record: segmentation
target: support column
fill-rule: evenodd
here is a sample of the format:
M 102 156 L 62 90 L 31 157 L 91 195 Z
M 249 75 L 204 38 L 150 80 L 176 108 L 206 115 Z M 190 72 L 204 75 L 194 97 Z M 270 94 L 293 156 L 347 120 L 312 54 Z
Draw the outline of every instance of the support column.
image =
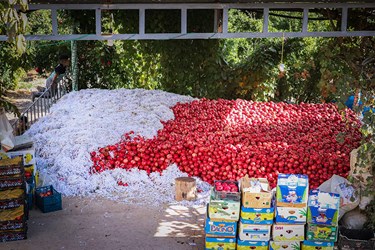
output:
M 74 91 L 78 91 L 78 67 L 77 48 L 77 42 L 76 40 L 72 40 L 71 43 L 71 60 L 72 78 L 72 90 Z

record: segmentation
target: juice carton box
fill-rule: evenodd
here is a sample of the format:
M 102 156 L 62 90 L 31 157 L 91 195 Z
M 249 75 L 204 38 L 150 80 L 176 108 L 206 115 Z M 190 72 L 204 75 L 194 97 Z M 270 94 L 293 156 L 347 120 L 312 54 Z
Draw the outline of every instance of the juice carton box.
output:
M 303 241 L 302 244 L 302 250 L 317 250 L 315 249 L 324 250 L 333 250 L 334 248 L 334 243 L 332 242 L 328 242 L 310 241 Z
M 276 241 L 303 241 L 304 239 L 305 225 L 299 224 L 274 224 L 272 229 L 273 231 L 273 240 Z
M 270 241 L 269 246 L 269 250 L 300 250 L 300 242 L 298 241 L 285 241 L 281 242 L 275 241 Z
M 205 227 L 205 231 L 206 237 L 221 237 L 236 238 L 237 232 L 237 222 L 229 222 L 221 221 L 223 222 L 209 220 L 211 219 L 210 218 L 206 218 Z
M 246 241 L 238 240 L 237 243 L 237 250 L 268 250 L 269 243 L 267 242 L 269 241 Z
M 303 207 L 276 207 L 275 220 L 276 223 L 285 224 L 304 224 L 306 223 L 307 213 L 307 206 Z
M 214 190 L 211 190 L 211 197 L 209 205 L 208 214 L 210 219 L 214 221 L 238 221 L 240 216 L 240 201 L 226 200 L 215 199 L 215 195 Z
M 338 230 L 336 226 L 324 225 L 308 224 L 307 228 L 306 239 L 312 241 L 325 241 L 336 242 L 338 234 Z
M 208 250 L 236 250 L 236 238 L 216 238 L 206 237 L 205 246 L 206 244 L 205 249 Z
M 250 208 L 270 208 L 272 205 L 272 197 L 273 197 L 267 178 L 250 178 L 246 176 L 241 179 L 242 204 L 243 207 Z
M 340 195 L 332 193 L 322 192 L 317 189 L 313 189 L 315 190 L 311 190 L 309 198 L 308 205 L 307 222 L 309 223 L 316 224 L 331 225 L 338 226 L 338 215 L 340 203 Z
M 239 225 L 239 239 L 245 241 L 268 241 L 270 240 L 271 232 L 271 225 L 250 224 L 244 223 L 244 222 L 241 218 Z
M 269 224 L 269 225 L 273 224 L 274 211 L 275 209 L 274 207 L 266 208 L 247 208 L 242 206 L 241 208 L 241 212 L 240 216 L 244 223 L 251 224 Z
M 276 206 L 281 207 L 305 207 L 308 200 L 308 176 L 300 174 L 279 174 L 278 179 L 276 191 Z

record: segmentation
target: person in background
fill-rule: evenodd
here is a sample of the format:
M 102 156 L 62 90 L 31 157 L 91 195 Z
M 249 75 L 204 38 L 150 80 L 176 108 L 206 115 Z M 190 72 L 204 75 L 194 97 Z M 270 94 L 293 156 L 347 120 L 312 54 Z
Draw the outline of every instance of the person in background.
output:
M 17 126 L 16 132 L 16 136 L 22 135 L 28 128 L 28 120 L 26 116 L 22 115 L 19 119 Z
M 57 92 L 58 83 L 62 78 L 66 72 L 67 68 L 70 64 L 70 59 L 68 55 L 60 55 L 59 59 L 59 63 L 51 74 L 46 80 L 46 82 L 45 87 L 39 87 L 38 90 L 40 92 L 33 93 L 32 100 L 34 101 L 36 97 L 40 97 L 44 92 L 48 91 L 44 96 L 48 98 L 53 97 Z

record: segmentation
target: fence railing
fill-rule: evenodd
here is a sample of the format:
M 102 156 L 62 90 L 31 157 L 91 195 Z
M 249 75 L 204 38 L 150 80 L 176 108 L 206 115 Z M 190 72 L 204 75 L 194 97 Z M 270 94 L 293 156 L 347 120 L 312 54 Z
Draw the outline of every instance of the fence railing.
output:
M 64 95 L 69 92 L 70 78 L 65 75 L 57 84 L 56 88 L 52 86 L 46 89 L 42 92 L 39 92 L 35 99 L 33 96 L 33 101 L 31 105 L 27 109 L 21 113 L 21 115 L 12 125 L 15 134 L 18 135 L 22 134 L 25 131 L 40 118 L 46 116 L 50 111 L 51 106 Z

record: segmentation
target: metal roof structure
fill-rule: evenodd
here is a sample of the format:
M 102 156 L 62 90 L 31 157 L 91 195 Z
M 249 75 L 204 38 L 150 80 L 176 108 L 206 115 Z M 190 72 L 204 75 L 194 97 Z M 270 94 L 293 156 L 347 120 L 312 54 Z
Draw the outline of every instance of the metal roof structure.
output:
M 305 1 L 267 0 L 258 1 L 254 0 L 239 0 L 235 1 L 223 0 L 186 0 L 182 1 L 174 0 L 104 0 L 100 1 L 88 0 L 81 1 L 65 0 L 31 0 L 29 6 L 29 10 L 51 10 L 52 34 L 46 35 L 31 34 L 26 36 L 26 40 L 156 40 L 179 39 L 213 39 L 236 38 L 255 38 L 286 37 L 333 37 L 356 36 L 375 36 L 375 28 L 371 30 L 352 31 L 348 30 L 348 9 L 370 9 L 375 17 L 375 0 L 333 0 L 319 1 L 309 0 Z M 95 11 L 96 29 L 94 34 L 58 34 L 57 11 L 62 9 L 69 10 L 91 10 Z M 102 34 L 102 11 L 106 10 L 138 10 L 139 14 L 139 26 L 138 33 L 130 34 Z M 180 10 L 180 32 L 174 33 L 145 33 L 145 24 L 146 10 Z M 263 12 L 263 28 L 261 32 L 228 32 L 228 13 L 229 9 L 260 10 Z M 309 13 L 310 9 L 336 9 L 340 10 L 341 23 L 339 31 L 308 31 Z M 270 10 L 275 11 L 299 10 L 302 14 L 302 30 L 294 32 L 269 32 L 269 20 Z M 188 32 L 187 25 L 187 10 L 197 10 L 198 9 L 212 10 L 216 13 L 213 22 L 215 27 L 212 32 L 204 33 L 194 33 Z M 2 35 L 0 40 L 6 40 L 6 36 Z

